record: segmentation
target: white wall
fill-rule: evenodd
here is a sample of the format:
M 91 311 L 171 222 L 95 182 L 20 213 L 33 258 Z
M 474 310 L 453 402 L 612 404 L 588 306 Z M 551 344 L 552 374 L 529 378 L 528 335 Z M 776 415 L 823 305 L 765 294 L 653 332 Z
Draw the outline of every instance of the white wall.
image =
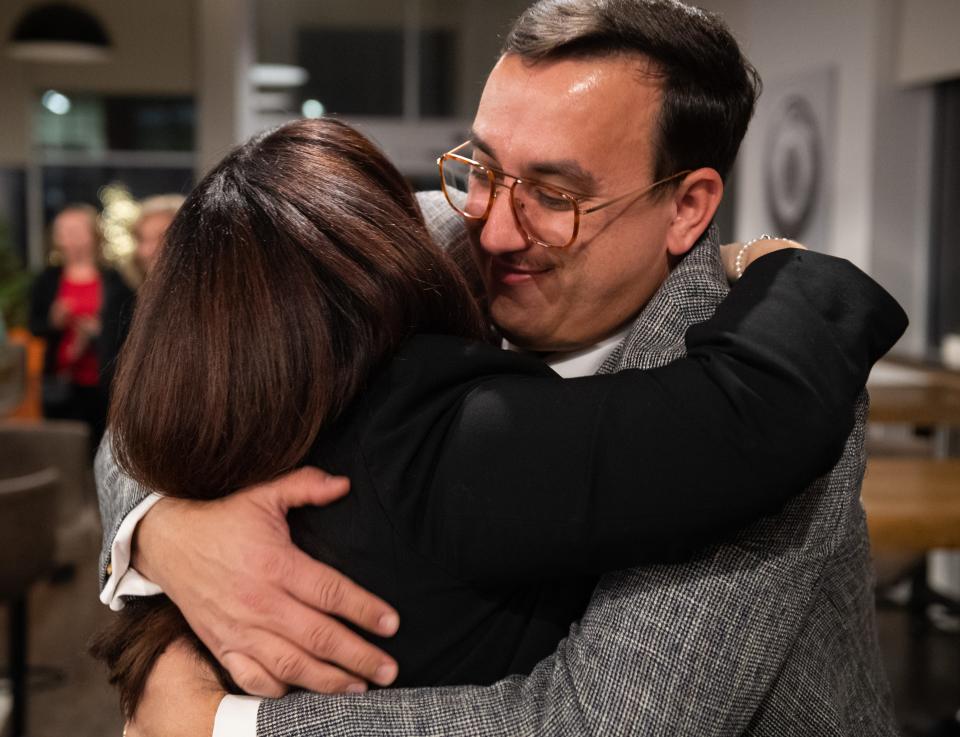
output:
M 725 15 L 763 79 L 767 90 L 776 89 L 777 83 L 808 71 L 830 67 L 835 70 L 836 88 L 832 154 L 826 174 L 831 183 L 830 228 L 822 250 L 847 258 L 869 272 L 894 294 L 911 316 L 911 328 L 895 350 L 903 354 L 922 356 L 925 346 L 929 257 L 929 193 L 933 103 L 932 89 L 926 87 L 906 88 L 897 80 L 897 55 L 904 0 L 713 0 L 700 3 Z M 757 236 L 766 221 L 761 159 L 763 144 L 756 132 L 748 132 L 742 148 L 738 173 L 737 238 L 743 240 Z
M 903 354 L 922 358 L 926 352 L 929 308 L 930 277 L 931 193 L 933 173 L 934 93 L 931 86 L 904 87 L 898 80 L 898 56 L 888 51 L 877 55 L 877 81 L 874 114 L 871 251 L 868 266 L 870 273 L 895 296 L 911 318 L 911 326 L 895 350 Z M 903 7 L 900 2 L 878 2 L 878 47 L 883 50 L 895 49 L 900 30 Z
M 897 77 L 902 83 L 915 84 L 960 77 L 960 42 L 957 35 L 960 30 L 960 3 L 956 0 L 901 0 L 901 9 L 899 21 L 900 30 L 897 41 L 898 58 Z

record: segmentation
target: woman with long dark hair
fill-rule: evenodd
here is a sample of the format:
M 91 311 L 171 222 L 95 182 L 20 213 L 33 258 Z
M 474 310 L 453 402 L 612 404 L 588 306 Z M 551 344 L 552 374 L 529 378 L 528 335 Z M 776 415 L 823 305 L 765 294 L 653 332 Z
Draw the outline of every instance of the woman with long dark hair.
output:
M 871 365 L 903 331 L 903 313 L 882 290 L 842 261 L 786 252 L 767 256 L 751 267 L 713 319 L 687 332 L 688 357 L 660 369 L 564 381 L 533 357 L 501 351 L 485 343 L 487 325 L 456 266 L 428 237 L 415 198 L 400 174 L 365 138 L 342 123 L 325 119 L 290 123 L 235 150 L 200 183 L 177 215 L 156 269 L 147 281 L 120 364 L 111 413 L 116 458 L 133 478 L 167 495 L 212 500 L 308 463 L 351 478 L 351 493 L 331 507 L 298 509 L 288 518 L 296 544 L 394 604 L 404 624 L 397 636 L 377 643 L 402 664 L 396 685 L 489 683 L 509 673 L 527 672 L 555 647 L 582 610 L 600 573 L 649 561 L 680 559 L 710 539 L 775 510 L 836 462 L 853 421 L 853 403 Z M 152 663 L 171 641 L 185 636 L 211 661 L 227 688 L 233 687 L 169 600 L 155 596 L 130 603 L 93 650 L 108 662 L 128 717 L 133 713 Z M 696 434 L 698 458 L 690 463 L 680 437 Z M 838 292 L 844 286 L 867 292 L 860 307 Z

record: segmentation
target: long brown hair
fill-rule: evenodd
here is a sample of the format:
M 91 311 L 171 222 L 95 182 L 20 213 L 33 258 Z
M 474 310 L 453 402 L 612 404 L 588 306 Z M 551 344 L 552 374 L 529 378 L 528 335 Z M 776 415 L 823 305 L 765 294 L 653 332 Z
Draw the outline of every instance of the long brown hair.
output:
M 323 119 L 296 121 L 259 136 L 230 153 L 191 193 L 168 230 L 157 266 L 145 283 L 114 382 L 110 419 L 117 462 L 136 480 L 169 496 L 210 499 L 274 477 L 300 464 L 323 425 L 338 416 L 379 365 L 416 331 L 481 338 L 485 324 L 460 272 L 428 236 L 415 198 L 403 177 L 367 139 L 343 123 Z M 94 655 L 106 661 L 128 717 L 134 712 L 153 662 L 172 640 L 186 635 L 214 665 L 170 600 L 155 596 L 125 614 L 91 646 Z M 224 670 L 217 669 L 223 683 L 232 688 Z
M 118 369 L 110 417 L 118 462 L 137 480 L 168 495 L 211 498 L 276 476 L 300 463 L 322 424 L 341 413 L 379 363 L 416 331 L 479 337 L 483 321 L 458 269 L 429 239 L 415 198 L 401 175 L 367 139 L 341 122 L 323 119 L 297 121 L 254 139 L 227 156 L 190 195 L 170 227 L 156 273 L 146 283 Z

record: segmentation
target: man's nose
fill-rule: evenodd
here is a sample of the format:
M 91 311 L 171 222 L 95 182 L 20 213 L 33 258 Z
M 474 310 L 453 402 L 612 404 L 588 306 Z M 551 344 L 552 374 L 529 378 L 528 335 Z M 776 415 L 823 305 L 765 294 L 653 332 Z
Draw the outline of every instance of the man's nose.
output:
M 482 249 L 493 255 L 501 255 L 521 251 L 529 248 L 529 243 L 525 235 L 519 228 L 511 207 L 509 187 L 501 186 L 497 191 L 490 211 L 481 231 L 480 242 Z

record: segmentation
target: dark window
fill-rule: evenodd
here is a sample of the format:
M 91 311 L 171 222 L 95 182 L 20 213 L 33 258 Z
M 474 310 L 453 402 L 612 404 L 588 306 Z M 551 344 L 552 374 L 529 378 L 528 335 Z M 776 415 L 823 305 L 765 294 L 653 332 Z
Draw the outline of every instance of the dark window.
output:
M 102 165 L 98 166 L 44 166 L 42 170 L 43 192 L 43 222 L 49 224 L 58 212 L 66 205 L 73 203 L 85 203 L 100 207 L 99 192 L 103 186 L 112 182 L 122 182 L 136 200 L 152 195 L 164 193 L 188 193 L 193 185 L 194 173 L 192 169 L 174 168 L 124 167 Z
M 159 97 L 103 96 L 50 90 L 41 95 L 37 108 L 36 142 L 42 149 L 66 151 L 192 151 L 194 147 L 195 113 L 193 100 L 188 97 Z
M 930 343 L 934 346 L 939 345 L 943 336 L 949 333 L 960 334 L 960 211 L 957 205 L 960 200 L 960 79 L 938 85 L 936 92 L 936 116 L 934 150 L 934 178 L 932 196 Z
M 420 33 L 420 116 L 425 117 L 452 117 L 457 109 L 456 88 L 454 81 L 457 64 L 456 56 L 457 40 L 453 32 L 444 30 L 428 30 Z
M 302 89 L 302 100 L 318 99 L 328 112 L 360 116 L 383 116 L 398 117 L 404 115 L 404 35 L 401 29 L 338 29 L 302 28 L 298 35 L 298 63 L 309 72 L 310 79 Z M 451 30 L 435 30 L 420 31 L 420 115 L 430 117 L 452 116 L 455 109 L 454 79 L 456 38 Z
M 17 168 L 0 168 L 0 249 L 10 248 L 21 264 L 26 264 L 27 260 L 26 192 L 25 183 L 26 179 L 24 170 Z
M 188 98 L 170 98 L 166 99 L 146 98 L 108 97 L 104 99 L 106 113 L 107 140 L 109 150 L 164 151 L 192 151 L 194 147 L 194 135 L 195 123 L 193 101 Z

